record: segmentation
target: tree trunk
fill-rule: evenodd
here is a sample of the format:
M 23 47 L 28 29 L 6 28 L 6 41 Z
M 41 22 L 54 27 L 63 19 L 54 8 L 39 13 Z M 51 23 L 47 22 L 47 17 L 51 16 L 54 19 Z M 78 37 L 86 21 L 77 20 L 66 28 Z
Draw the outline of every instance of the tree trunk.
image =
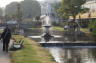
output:
M 76 27 L 78 32 L 80 32 L 80 26 L 78 22 L 76 22 L 76 17 L 77 16 L 73 15 L 73 22 L 74 22 L 79 26 L 77 27 Z
M 75 14 L 74 16 L 73 14 L 73 22 L 75 22 L 76 18 Z
M 73 21 L 72 24 L 74 33 L 76 28 L 75 25 L 76 17 L 77 16 L 73 15 Z

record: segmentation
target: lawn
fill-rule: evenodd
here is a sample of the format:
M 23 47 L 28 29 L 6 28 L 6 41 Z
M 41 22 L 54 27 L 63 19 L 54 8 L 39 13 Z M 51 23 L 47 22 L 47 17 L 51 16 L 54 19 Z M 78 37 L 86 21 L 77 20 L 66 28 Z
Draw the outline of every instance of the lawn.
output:
M 27 28 L 33 30 L 39 29 L 43 29 L 41 28 Z
M 4 30 L 0 30 L 0 33 L 4 32 L 2 31 Z
M 87 28 L 82 28 L 80 29 L 82 32 L 89 33 L 90 33 L 89 29 Z
M 52 30 L 63 31 L 65 30 L 63 29 L 65 28 L 56 26 L 52 28 Z M 43 30 L 43 28 L 27 28 L 33 30 L 39 29 Z
M 62 31 L 64 31 L 64 28 L 62 27 L 53 27 L 53 30 Z
M 41 47 L 40 46 L 40 45 L 28 38 L 22 37 L 24 36 L 15 35 L 13 36 L 16 40 L 17 41 L 21 39 L 24 40 L 24 48 L 20 50 L 16 51 L 10 52 L 11 53 L 10 56 L 11 54 L 12 63 L 55 63 L 55 61 L 54 61 L 52 56 L 50 55 L 48 51 Z

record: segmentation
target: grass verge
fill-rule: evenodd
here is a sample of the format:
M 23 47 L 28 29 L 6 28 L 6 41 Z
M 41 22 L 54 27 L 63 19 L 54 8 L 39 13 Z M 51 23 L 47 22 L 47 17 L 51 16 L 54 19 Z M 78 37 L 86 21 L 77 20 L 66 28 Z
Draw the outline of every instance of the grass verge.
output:
M 53 27 L 53 30 L 62 31 L 64 31 L 64 28 L 62 27 Z
M 85 36 L 92 36 L 92 34 L 89 30 L 88 28 L 82 28 L 79 30 L 83 32 L 87 35 Z
M 82 28 L 80 29 L 82 32 L 89 33 L 90 33 L 89 29 L 87 28 Z
M 64 29 L 65 28 L 56 26 L 51 29 L 59 31 L 64 31 Z M 42 28 L 27 28 L 32 30 L 41 29 L 42 31 Z
M 43 29 L 41 28 L 27 28 L 33 30 L 39 29 Z
M 21 39 L 24 40 L 24 48 L 20 50 L 11 52 L 11 55 L 12 63 L 55 63 L 55 62 L 52 57 L 48 52 L 48 51 L 41 47 L 39 46 L 41 45 L 39 45 L 35 42 L 28 38 L 22 37 L 24 36 L 15 35 L 13 36 L 16 40 L 17 41 Z

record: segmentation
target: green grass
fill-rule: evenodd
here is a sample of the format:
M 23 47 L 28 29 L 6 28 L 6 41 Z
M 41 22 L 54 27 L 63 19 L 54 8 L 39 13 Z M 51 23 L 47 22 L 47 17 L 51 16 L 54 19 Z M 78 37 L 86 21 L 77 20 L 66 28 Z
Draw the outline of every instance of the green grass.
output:
M 62 27 L 56 27 L 56 26 L 51 29 L 59 31 L 64 31 L 64 28 Z M 41 28 L 27 28 L 30 29 L 34 30 L 39 29 L 43 29 Z
M 88 28 L 82 28 L 79 30 L 83 32 L 87 35 L 85 36 L 91 36 L 92 38 L 92 33 L 90 32 Z
M 82 32 L 89 33 L 90 33 L 89 29 L 87 28 L 82 28 L 80 29 Z
M 43 29 L 41 28 L 27 28 L 30 29 L 34 30 L 37 29 Z
M 24 48 L 20 50 L 12 52 L 11 51 L 11 55 L 12 63 L 55 63 L 55 62 L 52 57 L 48 52 L 48 51 L 41 47 L 39 46 L 41 45 L 39 45 L 35 42 L 28 38 L 22 37 L 24 36 L 15 35 L 13 36 L 16 40 L 17 41 L 21 39 L 24 40 Z
M 4 32 L 2 31 L 4 30 L 0 30 L 0 33 Z
M 53 30 L 62 31 L 64 31 L 64 28 L 62 27 L 53 27 Z

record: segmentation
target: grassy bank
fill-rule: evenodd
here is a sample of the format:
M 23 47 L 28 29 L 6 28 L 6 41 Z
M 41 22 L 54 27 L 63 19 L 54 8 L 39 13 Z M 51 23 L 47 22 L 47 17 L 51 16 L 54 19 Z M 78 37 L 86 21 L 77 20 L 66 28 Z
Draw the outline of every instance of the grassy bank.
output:
M 28 38 L 23 37 L 23 36 L 16 35 L 14 36 L 13 36 L 17 41 L 21 39 L 24 40 L 24 48 L 20 50 L 12 52 L 11 53 L 12 63 L 55 63 L 55 62 L 52 57 L 48 52 L 48 51 L 41 47 L 39 46 L 41 45 L 39 45 L 35 42 Z
M 82 32 L 89 33 L 90 33 L 89 29 L 87 28 L 82 28 L 80 29 Z
M 4 30 L 0 30 L 0 35 L 3 31 Z
M 88 28 L 82 28 L 79 30 L 83 32 L 87 35 L 85 36 L 92 36 L 92 34 L 89 30 Z
M 55 26 L 51 29 L 58 31 L 64 31 L 64 28 L 62 27 Z M 34 30 L 39 29 L 44 30 L 41 28 L 29 28 L 27 29 Z
M 64 31 L 64 28 L 62 27 L 53 27 L 53 30 L 62 31 Z
M 39 28 L 27 28 L 31 30 L 42 29 L 41 27 Z

